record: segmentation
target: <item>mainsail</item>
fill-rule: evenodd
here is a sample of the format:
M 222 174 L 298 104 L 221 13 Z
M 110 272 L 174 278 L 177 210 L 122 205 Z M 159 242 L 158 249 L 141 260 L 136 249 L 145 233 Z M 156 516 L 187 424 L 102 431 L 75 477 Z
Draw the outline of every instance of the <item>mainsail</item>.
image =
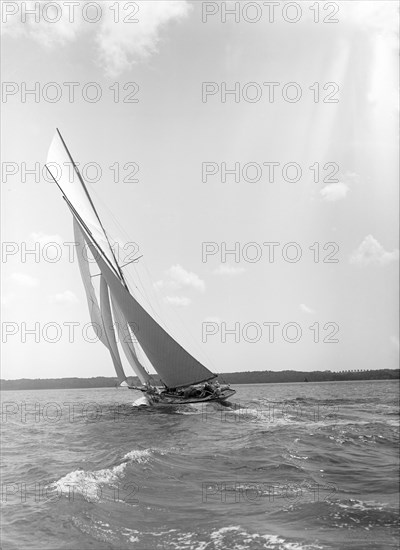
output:
M 108 266 L 101 256 L 97 253 L 96 261 L 109 287 L 113 298 L 130 324 L 138 342 L 154 368 L 160 376 L 164 384 L 169 387 L 181 387 L 209 380 L 217 377 L 190 354 L 163 329 L 139 303 L 131 294 Z M 96 251 L 94 244 L 90 243 L 90 239 L 86 236 L 89 247 L 94 255 Z
M 48 165 L 49 171 L 61 190 L 74 218 L 75 236 L 76 240 L 87 244 L 100 270 L 101 278 L 101 309 L 99 308 L 91 278 L 89 267 L 82 254 L 78 255 L 82 278 L 85 286 L 92 322 L 98 322 L 104 329 L 102 342 L 109 348 L 119 380 L 126 379 L 120 359 L 113 329 L 112 316 L 110 305 L 110 296 L 113 311 L 117 326 L 129 328 L 133 332 L 141 349 L 166 386 L 171 388 L 183 387 L 213 379 L 217 377 L 189 353 L 159 325 L 137 300 L 131 294 L 112 250 L 109 240 L 85 185 L 59 132 L 57 132 L 49 152 L 48 162 L 64 163 L 67 154 L 80 180 L 71 183 L 63 174 L 55 174 Z M 133 369 L 144 384 L 150 377 L 140 362 L 133 344 L 120 339 L 123 349 Z

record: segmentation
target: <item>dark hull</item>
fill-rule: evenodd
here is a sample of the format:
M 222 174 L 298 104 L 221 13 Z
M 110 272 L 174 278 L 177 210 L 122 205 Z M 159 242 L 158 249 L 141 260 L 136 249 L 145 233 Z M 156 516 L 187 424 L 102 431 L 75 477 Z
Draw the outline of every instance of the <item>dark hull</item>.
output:
M 157 403 L 167 405 L 195 404 L 196 403 L 210 402 L 214 401 L 218 402 L 223 401 L 234 395 L 236 392 L 236 390 L 229 389 L 221 392 L 219 396 L 212 395 L 200 398 L 191 397 L 186 399 L 182 397 L 176 397 L 170 394 L 161 394 L 158 400 L 155 400 L 153 396 L 148 396 L 151 400 Z

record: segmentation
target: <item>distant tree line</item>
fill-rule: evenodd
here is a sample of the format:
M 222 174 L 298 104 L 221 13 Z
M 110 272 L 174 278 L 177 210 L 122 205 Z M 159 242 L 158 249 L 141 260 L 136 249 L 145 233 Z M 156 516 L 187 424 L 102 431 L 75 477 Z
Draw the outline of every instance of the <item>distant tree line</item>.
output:
M 220 381 L 232 384 L 282 383 L 305 382 L 321 382 L 355 380 L 390 380 L 399 379 L 399 369 L 382 369 L 380 370 L 359 370 L 335 372 L 329 371 L 316 371 L 308 372 L 288 370 L 282 371 L 254 371 L 231 373 L 225 373 L 219 376 Z M 75 378 L 1 380 L 1 390 L 19 390 L 52 389 L 97 388 L 116 387 L 118 383 L 117 379 L 112 377 Z M 141 385 L 137 377 L 129 377 L 127 382 L 131 385 Z M 152 376 L 155 384 L 162 385 L 158 376 Z

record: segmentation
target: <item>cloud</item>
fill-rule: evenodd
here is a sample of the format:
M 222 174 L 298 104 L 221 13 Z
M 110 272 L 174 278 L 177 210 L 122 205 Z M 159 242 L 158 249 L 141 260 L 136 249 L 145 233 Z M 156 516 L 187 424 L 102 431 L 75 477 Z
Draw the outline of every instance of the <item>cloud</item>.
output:
M 139 21 L 135 23 L 123 22 L 128 15 L 121 10 L 119 22 L 115 22 L 115 14 L 112 10 L 105 11 L 100 29 L 96 36 L 96 41 L 101 62 L 108 76 L 115 77 L 128 70 L 136 63 L 147 59 L 158 51 L 158 47 L 161 37 L 161 32 L 171 21 L 179 21 L 187 17 L 190 9 L 190 3 L 184 0 L 169 0 L 157 1 L 150 0 L 143 2 L 137 2 L 139 9 L 135 17 Z
M 4 20 L 2 28 L 4 34 L 14 38 L 26 37 L 31 38 L 46 48 L 62 45 L 75 40 L 81 30 L 84 20 L 82 16 L 82 10 L 84 3 L 77 9 L 70 13 L 66 2 L 57 0 L 50 3 L 46 0 L 29 0 L 20 3 L 14 2 L 9 2 L 8 11 L 3 14 Z M 13 4 L 17 10 L 14 14 L 14 9 Z M 89 17 L 92 17 L 89 12 L 88 13 Z
M 182 296 L 167 296 L 164 298 L 164 302 L 168 304 L 181 307 L 185 307 L 189 305 L 190 305 L 191 301 L 188 297 Z
M 180 286 L 176 281 L 167 280 L 169 281 L 161 280 L 157 280 L 153 285 L 154 287 L 157 291 L 163 289 L 172 291 L 179 290 Z
M 303 303 L 299 306 L 302 311 L 308 314 L 314 314 L 316 313 L 315 310 L 314 310 L 310 308 L 304 304 Z
M 9 7 L 2 28 L 4 34 L 14 38 L 24 37 L 33 39 L 45 48 L 53 48 L 66 45 L 75 41 L 85 33 L 91 33 L 97 46 L 99 61 L 108 76 L 115 77 L 130 69 L 133 64 L 146 60 L 152 55 L 158 52 L 158 48 L 164 28 L 173 21 L 179 21 L 188 16 L 191 6 L 187 0 L 177 0 L 122 2 L 97 2 L 82 1 L 76 6 L 71 3 L 59 0 L 51 2 L 44 0 L 28 0 L 20 3 L 9 1 Z M 36 12 L 36 21 L 34 15 L 27 12 Z M 25 21 L 21 18 L 26 12 Z M 16 13 L 11 12 L 15 6 Z M 135 10 L 135 3 L 139 9 Z
M 342 182 L 333 183 L 328 185 L 321 189 L 320 193 L 324 201 L 329 202 L 335 202 L 345 198 L 350 188 L 346 183 Z
M 35 278 L 27 274 L 19 272 L 17 272 L 10 275 L 10 280 L 20 285 L 25 287 L 30 288 L 36 287 L 39 283 L 39 281 Z
M 70 290 L 66 290 L 62 292 L 54 295 L 49 298 L 53 302 L 63 304 L 74 304 L 79 303 L 79 301 L 76 295 Z
M 340 181 L 326 185 L 325 187 L 320 190 L 320 195 L 322 196 L 322 200 L 326 202 L 335 202 L 342 199 L 346 198 L 347 194 L 351 188 L 355 187 L 356 185 L 360 184 L 360 177 L 358 173 L 347 171 L 340 176 Z
M 399 250 L 395 249 L 391 252 L 387 252 L 379 242 L 371 235 L 367 235 L 357 249 L 350 255 L 350 263 L 361 266 L 374 265 L 378 265 L 382 266 L 398 260 L 399 258 Z
M 246 268 L 232 266 L 228 264 L 220 264 L 220 266 L 213 271 L 214 274 L 221 275 L 236 275 L 244 272 Z
M 175 291 L 184 288 L 191 288 L 203 292 L 205 291 L 205 283 L 197 274 L 185 270 L 179 263 L 170 267 L 166 272 L 168 279 L 166 280 L 160 280 L 154 283 L 155 290 L 159 290 L 163 288 Z

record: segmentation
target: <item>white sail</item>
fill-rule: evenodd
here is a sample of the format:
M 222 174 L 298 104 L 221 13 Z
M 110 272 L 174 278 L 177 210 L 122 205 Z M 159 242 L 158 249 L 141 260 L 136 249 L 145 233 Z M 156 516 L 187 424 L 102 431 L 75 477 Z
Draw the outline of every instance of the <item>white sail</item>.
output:
M 121 310 L 115 300 L 111 299 L 112 307 L 113 311 L 120 343 L 125 354 L 133 370 L 143 384 L 150 381 L 150 376 L 139 361 L 132 341 L 131 340 L 131 335 L 128 322 L 126 320 Z
M 84 223 L 93 239 L 99 246 L 113 267 L 117 269 L 116 262 L 103 227 L 101 223 L 85 185 L 66 146 L 61 137 L 60 133 L 57 131 L 52 141 L 47 158 L 46 166 L 51 175 L 58 185 L 71 208 L 71 206 Z M 95 254 L 100 254 L 97 250 Z
M 126 380 L 126 376 L 123 368 L 118 350 L 114 329 L 110 305 L 110 300 L 108 287 L 105 278 L 101 275 L 100 290 L 100 297 L 101 313 L 103 321 L 103 325 L 106 339 L 107 339 L 107 346 L 110 352 L 118 379 L 120 383 Z
M 163 383 L 168 387 L 181 387 L 209 380 L 217 377 L 190 354 L 161 327 L 134 298 L 100 255 L 96 253 L 95 245 L 90 240 L 89 236 L 85 235 L 88 245 L 96 259 L 99 268 L 109 287 L 113 301 L 117 304 L 133 331 L 141 347 L 156 371 L 160 376 Z
M 141 350 L 159 375 L 163 383 L 169 388 L 182 387 L 212 379 L 217 377 L 190 354 L 167 333 L 129 292 L 124 277 L 111 248 L 108 238 L 85 185 L 59 132 L 57 132 L 49 151 L 47 167 L 63 194 L 74 218 L 75 236 L 78 243 L 86 243 L 96 261 L 101 273 L 101 311 L 98 304 L 88 264 L 82 254 L 83 244 L 78 257 L 82 278 L 85 286 L 91 318 L 102 327 L 101 341 L 110 351 L 119 380 L 126 380 L 118 352 L 112 325 L 112 317 L 110 305 L 110 294 L 114 309 L 114 315 L 130 326 L 135 335 Z M 122 338 L 121 343 L 128 358 L 142 382 L 149 380 L 148 375 L 138 360 L 134 348 L 126 347 Z M 77 177 L 71 179 L 67 170 L 63 169 L 55 174 L 57 168 L 63 167 L 66 163 L 74 167 Z
M 74 238 L 78 245 L 78 263 L 86 294 L 91 319 L 95 327 L 98 327 L 98 336 L 101 342 L 109 349 L 119 382 L 123 382 L 126 378 L 119 355 L 114 333 L 112 330 L 112 324 L 110 308 L 108 293 L 108 289 L 105 280 L 102 286 L 103 290 L 101 294 L 101 310 L 99 306 L 94 286 L 93 287 L 87 255 L 83 251 L 86 244 L 85 238 L 79 226 L 78 222 L 73 218 L 74 234 Z

